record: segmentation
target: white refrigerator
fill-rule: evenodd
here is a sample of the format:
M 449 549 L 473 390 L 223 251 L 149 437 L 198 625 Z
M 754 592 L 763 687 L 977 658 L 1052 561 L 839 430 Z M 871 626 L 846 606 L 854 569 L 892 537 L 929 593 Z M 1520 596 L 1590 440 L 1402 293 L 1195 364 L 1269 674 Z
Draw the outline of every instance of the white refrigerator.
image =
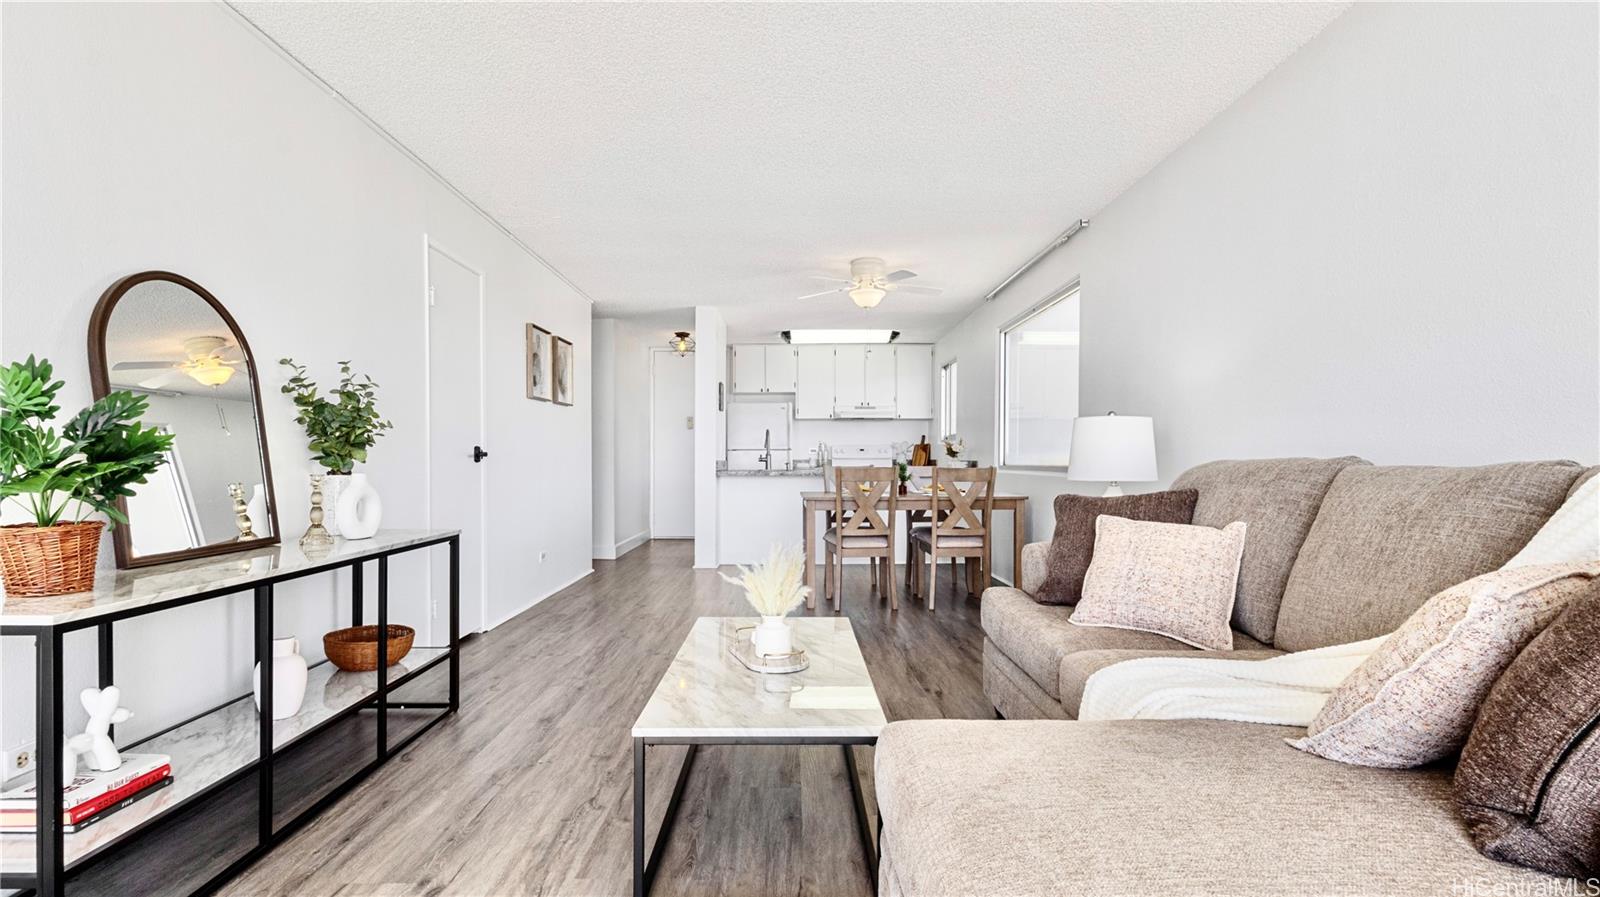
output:
M 732 402 L 728 404 L 727 425 L 728 468 L 732 470 L 787 469 L 790 463 L 790 422 L 792 418 L 792 404 L 787 402 Z

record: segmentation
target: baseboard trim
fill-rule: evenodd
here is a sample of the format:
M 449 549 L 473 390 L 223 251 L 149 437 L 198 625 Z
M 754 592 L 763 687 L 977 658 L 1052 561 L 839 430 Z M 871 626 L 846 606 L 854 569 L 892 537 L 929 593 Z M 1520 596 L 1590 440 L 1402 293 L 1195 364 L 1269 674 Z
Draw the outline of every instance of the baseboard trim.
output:
M 621 557 L 644 544 L 650 540 L 650 533 L 647 529 L 618 542 L 615 548 L 613 559 Z
M 594 573 L 592 566 L 569 580 L 534 598 L 522 607 L 488 624 L 482 631 L 488 632 L 524 613 L 543 601 L 561 592 Z

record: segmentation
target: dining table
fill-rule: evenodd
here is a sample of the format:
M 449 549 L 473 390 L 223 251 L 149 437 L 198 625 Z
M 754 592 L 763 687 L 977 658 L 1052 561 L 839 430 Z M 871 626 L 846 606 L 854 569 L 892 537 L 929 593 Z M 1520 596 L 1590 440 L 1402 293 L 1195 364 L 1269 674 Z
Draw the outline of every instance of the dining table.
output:
M 829 490 L 801 492 L 803 508 L 803 543 L 805 555 L 804 584 L 810 589 L 806 601 L 807 609 L 814 609 L 816 600 L 816 553 L 818 542 L 818 515 L 835 511 L 835 494 Z M 1026 544 L 1027 512 L 1028 496 L 1017 494 L 995 494 L 992 501 L 993 512 L 1009 512 L 1013 519 L 1012 538 L 1013 580 L 1017 579 L 1021 566 L 1022 547 Z M 931 512 L 934 497 L 926 490 L 910 489 L 906 493 L 895 496 L 895 512 Z M 888 507 L 888 496 L 884 495 L 877 503 L 878 510 L 886 511 Z M 991 569 L 989 558 L 985 558 L 984 569 Z

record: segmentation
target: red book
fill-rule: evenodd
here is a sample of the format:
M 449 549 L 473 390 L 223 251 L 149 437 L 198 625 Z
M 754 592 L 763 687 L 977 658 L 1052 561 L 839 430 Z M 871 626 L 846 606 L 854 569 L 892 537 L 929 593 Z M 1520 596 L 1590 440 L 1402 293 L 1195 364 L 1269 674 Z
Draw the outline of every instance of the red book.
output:
M 157 768 L 142 774 L 118 787 L 63 810 L 63 822 L 70 825 L 79 823 L 108 807 L 112 806 L 171 776 L 170 764 L 165 763 Z M 18 827 L 33 827 L 36 823 L 36 804 L 26 807 L 0 808 L 0 826 L 10 829 Z

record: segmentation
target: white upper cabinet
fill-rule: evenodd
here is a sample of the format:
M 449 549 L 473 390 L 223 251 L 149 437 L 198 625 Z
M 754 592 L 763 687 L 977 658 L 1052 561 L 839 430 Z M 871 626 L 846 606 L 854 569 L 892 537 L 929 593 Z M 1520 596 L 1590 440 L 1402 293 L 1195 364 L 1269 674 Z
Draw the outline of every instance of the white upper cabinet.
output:
M 896 347 L 896 416 L 901 419 L 916 420 L 932 420 L 934 416 L 934 372 L 933 351 L 931 346 L 906 345 Z
M 733 391 L 737 393 L 757 393 L 765 391 L 766 381 L 766 362 L 765 347 L 757 345 L 733 346 L 732 353 L 732 371 Z
M 732 348 L 733 391 L 737 393 L 794 393 L 796 388 L 796 347 L 785 345 L 737 345 Z
M 835 405 L 838 410 L 837 416 L 846 417 L 854 416 L 856 410 L 865 407 L 866 401 L 864 369 L 866 347 L 858 345 L 842 345 L 834 347 L 835 393 Z
M 870 346 L 865 348 L 863 399 L 864 406 L 880 415 L 892 412 L 896 405 L 896 346 Z
M 766 391 L 774 393 L 792 393 L 796 391 L 797 381 L 797 347 L 786 345 L 770 345 L 765 347 L 766 377 Z
M 829 419 L 835 415 L 835 351 L 833 346 L 808 345 L 796 347 L 796 380 L 794 413 L 797 419 Z

